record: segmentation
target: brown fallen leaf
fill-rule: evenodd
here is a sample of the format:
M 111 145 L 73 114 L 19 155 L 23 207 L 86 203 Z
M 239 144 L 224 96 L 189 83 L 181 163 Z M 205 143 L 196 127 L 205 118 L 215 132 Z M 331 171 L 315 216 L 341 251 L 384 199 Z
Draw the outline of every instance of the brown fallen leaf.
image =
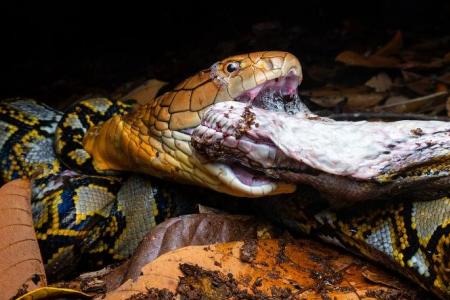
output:
M 412 69 L 419 69 L 424 70 L 441 68 L 450 62 L 450 60 L 447 53 L 444 57 L 423 57 L 413 51 L 400 51 L 403 46 L 403 40 L 401 31 L 397 31 L 393 38 L 388 43 L 373 54 L 369 55 L 365 55 L 348 50 L 340 53 L 336 56 L 335 60 L 350 66 L 357 66 L 369 68 Z
M 335 86 L 327 86 L 314 90 L 301 92 L 301 96 L 307 96 L 311 102 L 326 108 L 331 108 L 337 106 L 338 104 L 345 103 L 343 106 L 346 111 L 360 110 L 375 106 L 379 103 L 386 97 L 386 93 L 378 93 L 374 92 L 369 88 L 364 86 L 351 88 Z
M 408 111 L 408 110 L 413 111 L 417 111 L 419 107 L 420 108 L 422 104 L 420 103 L 416 103 L 414 107 L 412 102 L 408 107 L 407 103 L 408 105 L 409 98 L 406 97 L 402 95 L 395 95 L 390 97 L 386 100 L 384 104 L 388 107 L 393 107 L 392 112 L 402 113 Z M 377 107 L 373 110 L 378 111 L 382 110 L 381 109 Z
M 400 112 L 404 113 L 409 112 L 421 112 L 426 110 L 430 108 L 433 108 L 441 102 L 445 100 L 448 95 L 448 91 L 441 91 L 421 97 L 419 97 L 412 99 L 407 99 L 401 102 L 400 99 L 393 100 L 392 98 L 390 102 L 380 106 L 375 107 L 373 111 L 384 111 L 395 112 L 400 113 Z
M 400 280 L 393 285 L 383 284 L 392 280 L 391 275 L 380 269 L 340 251 L 309 240 L 290 241 L 282 240 L 250 240 L 245 242 L 237 242 L 207 246 L 190 246 L 166 253 L 144 267 L 141 276 L 135 281 L 129 280 L 113 292 L 107 293 L 105 299 L 145 299 L 149 297 L 165 296 L 165 299 L 174 299 L 178 296 L 184 299 L 336 299 L 398 299 L 426 299 L 424 292 Z M 377 281 L 367 279 L 368 274 Z
M 324 87 L 307 91 L 300 91 L 300 96 L 308 97 L 310 101 L 322 107 L 328 108 L 332 108 L 345 101 L 347 101 L 345 97 L 342 93 L 341 88 L 336 86 L 326 86 Z
M 383 72 L 378 74 L 374 76 L 365 83 L 365 85 L 372 88 L 377 92 L 385 92 L 391 89 L 393 83 L 391 79 L 387 74 Z
M 374 272 L 368 269 L 364 269 L 361 274 L 368 280 L 375 283 L 379 283 L 384 285 L 398 289 L 402 288 L 403 284 L 399 278 L 394 276 L 386 276 L 386 274 L 382 274 Z
M 10 299 L 24 294 L 37 288 L 46 286 L 46 278 L 43 263 L 38 244 L 36 239 L 31 212 L 31 186 L 29 180 L 15 180 L 6 184 L 0 188 L 0 278 L 0 299 Z
M 304 96 L 308 97 L 310 101 L 322 107 L 328 108 L 332 108 L 345 101 L 347 101 L 345 97 L 342 93 L 340 87 L 331 86 L 327 86 L 318 89 L 306 91 L 300 91 L 300 96 Z
M 426 62 L 420 61 L 407 61 L 401 64 L 399 68 L 406 69 L 422 69 L 420 70 L 434 69 L 441 68 L 448 63 L 450 63 L 448 61 L 442 58 L 432 58 L 428 61 L 424 61 Z
M 351 51 L 342 51 L 335 59 L 336 61 L 352 66 L 357 66 L 371 68 L 399 68 L 401 64 L 401 60 L 393 57 L 378 56 L 378 55 L 367 56 Z
M 186 215 L 169 219 L 155 227 L 143 240 L 131 259 L 112 272 L 101 278 L 105 283 L 106 290 L 111 290 L 115 288 L 125 280 L 130 279 L 135 279 L 141 274 L 141 268 L 161 255 L 170 251 L 191 245 L 205 245 L 228 242 L 246 239 L 253 239 L 263 236 L 263 238 L 273 238 L 274 234 L 271 226 L 258 222 L 255 218 L 247 216 L 211 214 L 195 214 L 193 215 Z M 89 276 L 89 280 L 100 279 L 95 276 Z
M 345 106 L 345 111 L 350 111 L 363 110 L 374 106 L 381 102 L 386 96 L 384 93 L 349 93 L 347 96 L 347 102 Z
M 382 47 L 372 55 L 367 56 L 351 51 L 344 51 L 337 55 L 335 59 L 336 61 L 352 66 L 358 66 L 370 68 L 398 68 L 402 62 L 397 58 L 391 56 L 397 54 L 403 45 L 403 40 L 401 31 L 397 31 L 393 38 L 384 46 Z
M 405 87 L 412 91 L 418 95 L 423 96 L 427 95 L 431 93 L 435 90 L 435 83 L 433 79 L 429 77 L 425 77 L 416 73 L 408 71 L 402 71 L 402 75 L 405 83 L 404 82 Z
M 403 36 L 401 31 L 397 31 L 393 37 L 389 42 L 374 53 L 374 55 L 379 56 L 389 56 L 397 54 L 401 49 L 403 46 Z

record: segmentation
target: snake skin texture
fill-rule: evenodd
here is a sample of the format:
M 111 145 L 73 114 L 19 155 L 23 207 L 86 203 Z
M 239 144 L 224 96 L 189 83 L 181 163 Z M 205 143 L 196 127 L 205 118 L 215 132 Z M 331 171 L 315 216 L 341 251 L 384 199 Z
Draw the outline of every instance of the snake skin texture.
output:
M 6 101 L 0 104 L 0 127 L 2 131 L 0 138 L 0 163 L 3 183 L 18 178 L 33 178 L 32 212 L 37 237 L 46 266 L 46 271 L 50 279 L 58 279 L 81 271 L 94 269 L 129 257 L 147 232 L 155 225 L 173 214 L 174 207 L 168 187 L 163 183 L 136 175 L 128 176 L 108 176 L 80 174 L 63 164 L 53 149 L 68 149 L 68 166 L 76 160 L 89 171 L 87 154 L 77 149 L 79 138 L 86 129 L 85 122 L 99 122 L 110 114 L 125 113 L 126 104 L 101 98 L 82 101 L 75 106 L 73 110 L 83 112 L 79 119 L 74 117 L 72 109 L 63 114 L 33 100 L 21 99 Z M 70 134 L 58 139 L 55 147 L 55 136 L 68 131 Z
M 298 61 L 293 55 L 282 52 L 259 52 L 228 58 L 187 79 L 173 90 L 159 97 L 153 102 L 129 113 L 131 102 L 117 102 L 102 98 L 83 100 L 62 113 L 29 99 L 8 100 L 0 104 L 0 162 L 3 182 L 22 177 L 33 178 L 33 191 L 32 204 L 35 227 L 49 277 L 57 279 L 72 273 L 95 268 L 129 257 L 148 229 L 166 218 L 186 211 L 182 204 L 189 198 L 203 197 L 194 193 L 188 194 L 174 181 L 195 184 L 229 194 L 221 196 L 230 199 L 234 195 L 264 198 L 255 200 L 255 207 L 265 207 L 267 215 L 295 230 L 314 235 L 399 271 L 442 298 L 450 297 L 450 226 L 450 198 L 447 182 L 438 192 L 402 196 L 376 205 L 364 204 L 360 207 L 332 210 L 325 199 L 309 187 L 299 187 L 294 194 L 292 185 L 280 183 L 266 190 L 245 188 L 221 177 L 228 170 L 216 163 L 206 167 L 196 158 L 190 145 L 190 129 L 198 125 L 204 109 L 220 100 L 233 100 L 237 95 L 254 91 L 255 86 L 293 73 L 301 82 L 301 69 Z M 159 177 L 163 180 L 143 175 L 133 175 L 116 171 L 139 172 Z M 244 67 L 226 73 L 229 65 L 238 63 Z M 435 167 L 448 169 L 448 162 Z M 218 195 L 208 191 L 212 199 Z

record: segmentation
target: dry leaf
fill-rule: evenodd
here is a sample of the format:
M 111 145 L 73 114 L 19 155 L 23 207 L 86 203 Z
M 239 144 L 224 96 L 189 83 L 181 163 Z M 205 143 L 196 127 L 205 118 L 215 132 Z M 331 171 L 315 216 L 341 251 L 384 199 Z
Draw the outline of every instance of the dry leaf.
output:
M 356 94 L 349 94 L 347 97 L 347 102 L 345 106 L 347 112 L 348 111 L 363 110 L 374 106 L 381 102 L 386 96 L 382 93 L 372 93 L 360 94 L 354 93 Z
M 338 55 L 335 60 L 343 63 L 347 65 L 364 67 L 371 68 L 398 68 L 402 62 L 400 60 L 390 56 L 397 53 L 401 49 L 403 45 L 403 41 L 401 32 L 397 31 L 393 38 L 384 46 L 372 55 L 368 56 L 364 56 L 355 52 L 351 51 L 344 51 L 339 54 Z
M 406 71 L 402 70 L 401 72 L 404 80 L 406 82 L 411 82 L 419 80 L 425 77 L 416 73 L 410 71 Z
M 419 95 L 424 96 L 429 94 L 433 92 L 434 90 L 434 83 L 432 79 L 428 77 L 424 77 L 415 73 L 406 71 L 403 71 L 402 74 L 405 81 L 405 86 L 412 91 Z
M 412 91 L 413 91 L 419 95 L 425 96 L 435 92 L 448 91 L 450 84 L 450 73 L 445 73 L 437 77 L 425 77 L 414 72 L 402 71 L 402 74 L 405 82 L 405 86 Z
M 315 90 L 300 93 L 303 96 L 307 96 L 311 102 L 326 108 L 331 108 L 341 103 L 345 102 L 344 109 L 348 111 L 365 109 L 376 105 L 383 100 L 387 96 L 383 93 L 375 93 L 365 86 L 353 88 L 341 87 L 326 87 Z
M 310 101 L 322 107 L 331 108 L 336 106 L 346 100 L 345 96 L 342 93 L 340 88 L 336 87 L 325 87 L 314 90 L 306 91 L 301 91 L 299 95 L 308 97 Z
M 408 61 L 404 63 L 401 64 L 400 68 L 405 69 L 425 69 L 423 70 L 432 69 L 441 68 L 447 63 L 449 62 L 444 59 L 438 58 L 432 58 L 431 60 L 427 62 L 415 61 Z
M 22 295 L 37 288 L 46 286 L 46 279 L 45 272 L 38 244 L 36 239 L 31 212 L 31 188 L 29 180 L 15 180 L 6 184 L 0 188 L 0 247 L 1 251 L 0 270 L 0 299 L 8 299 Z
M 403 46 L 403 38 L 402 33 L 401 31 L 397 31 L 392 39 L 384 46 L 377 51 L 376 51 L 374 55 L 379 56 L 390 56 L 398 53 Z
M 352 66 L 358 66 L 370 68 L 396 68 L 400 67 L 401 62 L 399 59 L 392 57 L 387 57 L 374 55 L 366 57 L 362 55 L 352 51 L 344 51 L 337 55 L 335 60 L 344 64 Z
M 400 54 L 399 51 L 403 45 L 402 33 L 398 31 L 388 44 L 387 44 L 372 55 L 367 56 L 351 51 L 344 51 L 339 54 L 338 55 L 335 60 L 351 66 L 358 66 L 370 68 L 390 68 L 413 69 L 434 69 L 443 67 L 446 63 L 450 63 L 447 55 L 443 58 L 438 57 L 436 58 L 426 58 L 418 57 L 415 52 L 404 51 Z M 395 54 L 399 54 L 400 59 L 392 56 Z
M 380 73 L 374 76 L 365 83 L 365 85 L 372 88 L 377 92 L 385 92 L 391 89 L 393 83 L 392 82 L 391 78 L 385 73 Z
M 378 111 L 402 112 L 418 112 L 427 108 L 435 106 L 440 101 L 447 98 L 446 97 L 448 94 L 449 93 L 446 91 L 435 93 L 425 96 L 412 99 L 407 99 L 404 101 L 399 101 L 399 99 L 393 100 L 391 99 L 390 103 L 386 103 L 382 106 L 378 106 L 373 110 Z
M 410 99 L 406 97 L 401 95 L 397 96 L 392 96 L 387 99 L 385 103 L 386 106 L 391 107 L 395 107 L 395 109 L 389 111 L 397 112 L 400 113 L 405 112 L 408 110 L 408 106 L 406 105 Z M 420 103 L 415 107 L 409 107 L 410 110 L 414 111 L 414 109 L 418 109 L 421 105 Z M 378 108 L 374 109 L 378 111 Z
M 108 291 L 114 288 L 124 280 L 129 279 L 134 279 L 138 277 L 143 266 L 165 253 L 183 247 L 191 245 L 207 245 L 215 243 L 221 243 L 247 239 L 255 239 L 258 235 L 259 228 L 270 228 L 270 226 L 257 222 L 254 217 L 233 215 L 203 214 L 197 214 L 193 215 L 186 215 L 169 219 L 155 227 L 143 240 L 133 256 L 125 266 L 107 275 L 105 283 Z M 268 235 L 273 238 L 273 233 Z
M 258 241 L 251 240 L 244 242 L 236 242 L 206 246 L 190 246 L 164 254 L 143 268 L 141 276 L 135 281 L 129 280 L 113 292 L 107 294 L 105 299 L 138 299 L 148 297 L 166 296 L 166 299 L 175 299 L 175 295 L 189 299 L 249 299 L 256 295 L 258 299 L 347 299 L 375 298 L 380 297 L 396 299 L 399 295 L 403 295 L 404 299 L 421 297 L 423 292 L 408 284 L 397 282 L 395 287 L 383 284 L 391 279 L 391 275 L 367 263 L 338 251 L 309 240 L 290 242 L 282 240 L 264 240 Z M 367 272 L 377 278 L 377 282 L 366 279 Z
M 403 283 L 399 280 L 398 276 L 390 276 L 387 274 L 382 274 L 374 272 L 368 269 L 366 269 L 362 271 L 362 275 L 368 280 L 375 283 L 379 283 L 389 287 L 394 287 L 392 288 L 400 289 L 403 287 Z

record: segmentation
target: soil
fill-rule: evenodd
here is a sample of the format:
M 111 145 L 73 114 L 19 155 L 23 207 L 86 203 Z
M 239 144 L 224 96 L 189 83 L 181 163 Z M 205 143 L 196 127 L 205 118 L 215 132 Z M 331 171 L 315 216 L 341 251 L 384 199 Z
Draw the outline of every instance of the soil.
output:
M 168 290 L 166 289 L 157 289 L 151 288 L 153 289 L 148 289 L 148 293 L 139 293 L 134 295 L 127 299 L 128 300 L 172 300 L 176 299 L 174 294 Z
M 244 241 L 244 243 L 240 250 L 240 260 L 243 262 L 250 263 L 255 259 L 257 250 L 257 241 L 255 240 L 246 240 L 248 241 Z

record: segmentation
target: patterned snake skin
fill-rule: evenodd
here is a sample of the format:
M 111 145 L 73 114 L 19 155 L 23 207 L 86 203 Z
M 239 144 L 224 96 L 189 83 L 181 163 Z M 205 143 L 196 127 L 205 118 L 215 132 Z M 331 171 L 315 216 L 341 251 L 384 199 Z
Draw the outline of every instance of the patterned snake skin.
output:
M 3 182 L 24 177 L 33 178 L 32 210 L 36 233 L 45 263 L 48 277 L 52 279 L 59 279 L 74 273 L 99 267 L 129 257 L 147 232 L 156 224 L 173 215 L 177 215 L 184 211 L 177 212 L 178 207 L 172 200 L 172 190 L 166 183 L 136 175 L 130 176 L 106 176 L 81 174 L 66 166 L 72 166 L 76 170 L 85 163 L 85 153 L 76 150 L 78 138 L 83 135 L 87 125 L 94 120 L 98 122 L 115 114 L 124 112 L 131 107 L 129 103 L 113 102 L 107 99 L 101 98 L 82 101 L 63 114 L 33 100 L 21 99 L 5 101 L 0 104 L 0 126 L 2 133 L 0 140 L 0 153 L 2 177 Z M 62 164 L 55 152 L 56 147 L 67 152 L 66 165 Z M 68 134 L 58 139 L 55 148 L 55 138 L 63 130 Z M 73 119 L 73 112 L 82 110 L 78 117 Z M 86 173 L 92 171 L 87 166 Z M 188 207 L 185 212 L 190 212 Z M 75 168 L 77 161 L 79 165 Z
M 32 203 L 35 228 L 49 276 L 56 279 L 76 271 L 95 268 L 130 256 L 149 229 L 166 218 L 192 209 L 184 201 L 197 195 L 186 195 L 183 185 L 178 185 L 173 181 L 206 187 L 231 196 L 258 197 L 256 205 L 266 208 L 270 216 L 294 229 L 309 233 L 398 270 L 444 299 L 450 296 L 450 264 L 449 260 L 450 230 L 450 199 L 448 185 L 422 202 L 415 199 L 397 199 L 390 204 L 343 210 L 331 210 L 319 194 L 307 187 L 297 189 L 291 184 L 279 182 L 268 182 L 255 187 L 245 185 L 238 181 L 228 167 L 218 163 L 206 163 L 197 157 L 190 146 L 190 133 L 199 124 L 206 108 L 217 102 L 233 100 L 252 91 L 259 85 L 281 78 L 295 78 L 299 83 L 302 79 L 300 64 L 293 55 L 283 52 L 258 52 L 228 58 L 189 78 L 151 103 L 132 110 L 132 102 L 113 101 L 102 98 L 83 100 L 67 110 L 64 114 L 32 100 L 19 99 L 6 101 L 0 104 L 0 162 L 3 182 L 22 177 L 33 178 L 33 194 Z M 442 166 L 449 169 L 448 160 Z

